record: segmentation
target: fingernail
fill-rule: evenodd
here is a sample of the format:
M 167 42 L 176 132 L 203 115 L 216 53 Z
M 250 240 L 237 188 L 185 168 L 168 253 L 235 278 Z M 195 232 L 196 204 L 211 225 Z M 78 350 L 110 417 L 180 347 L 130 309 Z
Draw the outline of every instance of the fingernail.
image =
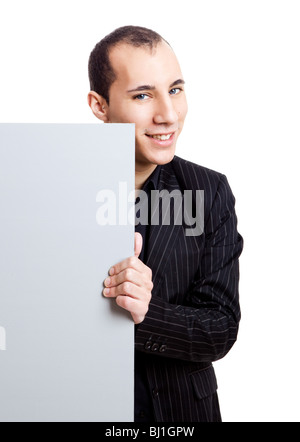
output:
M 111 283 L 111 278 L 107 277 L 109 278 L 105 278 L 107 279 L 104 281 L 105 286 L 109 286 Z
M 104 296 L 108 296 L 110 292 L 110 289 L 106 288 L 105 288 L 103 292 Z
M 112 267 L 109 272 L 110 276 L 113 276 L 115 272 L 115 271 L 114 267 Z

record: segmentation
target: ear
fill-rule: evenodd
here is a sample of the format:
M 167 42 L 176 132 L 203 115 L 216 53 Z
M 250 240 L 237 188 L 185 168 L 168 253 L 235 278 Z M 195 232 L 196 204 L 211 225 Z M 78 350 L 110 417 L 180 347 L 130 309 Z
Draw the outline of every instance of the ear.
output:
M 93 112 L 96 117 L 104 122 L 108 122 L 108 105 L 105 99 L 100 95 L 93 91 L 90 91 L 88 95 L 88 103 Z

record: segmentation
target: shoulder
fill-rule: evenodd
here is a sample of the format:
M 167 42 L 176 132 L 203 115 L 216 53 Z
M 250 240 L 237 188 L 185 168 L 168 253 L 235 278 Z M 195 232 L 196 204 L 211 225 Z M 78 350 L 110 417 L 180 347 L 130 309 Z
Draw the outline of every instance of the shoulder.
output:
M 175 171 L 180 171 L 184 174 L 185 173 L 189 173 L 187 174 L 195 173 L 197 177 L 202 175 L 207 177 L 208 179 L 213 180 L 218 180 L 224 175 L 221 173 L 203 166 L 184 159 L 177 156 L 173 156 L 175 157 L 171 163 Z
M 172 168 L 177 179 L 183 189 L 196 189 L 208 191 L 213 198 L 219 186 L 227 182 L 227 180 L 224 174 L 181 158 L 176 155 L 171 163 Z
M 226 176 L 221 173 L 186 160 L 179 157 L 175 156 L 171 163 L 169 163 L 182 191 L 187 190 L 203 190 L 205 197 L 204 196 L 206 210 L 210 211 L 215 202 L 219 201 L 221 206 L 222 205 L 233 208 L 235 204 L 235 199 Z

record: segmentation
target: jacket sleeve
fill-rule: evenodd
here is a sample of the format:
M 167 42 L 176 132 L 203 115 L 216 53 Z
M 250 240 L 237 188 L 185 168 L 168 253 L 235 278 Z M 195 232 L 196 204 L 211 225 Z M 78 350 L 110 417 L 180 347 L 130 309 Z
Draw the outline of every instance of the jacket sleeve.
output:
M 136 329 L 136 350 L 151 353 L 155 352 L 159 356 L 197 362 L 212 362 L 225 356 L 236 340 L 240 318 L 239 294 L 238 290 L 239 276 L 239 266 L 238 259 L 243 249 L 243 240 L 237 230 L 237 220 L 235 212 L 235 200 L 225 176 L 221 175 L 217 191 L 206 219 L 204 231 L 205 241 L 203 253 L 193 282 L 189 291 L 186 295 L 184 305 L 171 304 L 156 296 L 152 298 L 146 318 Z

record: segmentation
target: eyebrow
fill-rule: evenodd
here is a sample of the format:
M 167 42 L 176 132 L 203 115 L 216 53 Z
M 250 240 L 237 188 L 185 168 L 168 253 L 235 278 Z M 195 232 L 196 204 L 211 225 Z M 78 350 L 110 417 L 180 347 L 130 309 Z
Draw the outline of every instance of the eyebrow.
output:
M 139 87 L 127 91 L 128 93 L 135 92 L 143 91 L 148 90 L 154 90 L 156 89 L 155 86 L 149 85 L 140 85 L 142 86 L 137 86 Z M 175 81 L 169 86 L 171 88 L 180 84 L 185 84 L 185 82 L 183 79 L 179 79 Z

